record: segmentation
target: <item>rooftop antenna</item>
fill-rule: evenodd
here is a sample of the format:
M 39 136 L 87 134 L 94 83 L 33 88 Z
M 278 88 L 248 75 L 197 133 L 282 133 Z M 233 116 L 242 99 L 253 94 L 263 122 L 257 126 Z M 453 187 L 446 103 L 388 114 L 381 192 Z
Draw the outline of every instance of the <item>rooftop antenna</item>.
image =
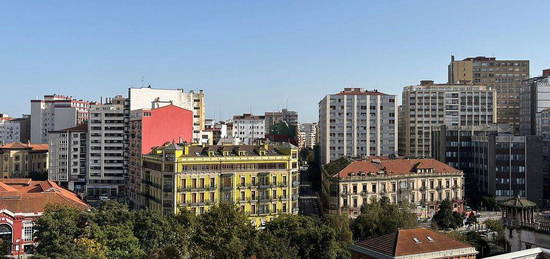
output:
M 146 86 L 144 84 L 144 76 L 141 76 L 141 87 L 142 87 Z

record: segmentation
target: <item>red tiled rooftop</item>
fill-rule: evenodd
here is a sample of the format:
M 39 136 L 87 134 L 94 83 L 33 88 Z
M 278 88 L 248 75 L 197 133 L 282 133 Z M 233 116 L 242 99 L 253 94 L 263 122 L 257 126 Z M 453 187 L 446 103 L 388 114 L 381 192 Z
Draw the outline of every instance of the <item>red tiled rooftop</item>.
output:
M 19 142 L 15 142 L 7 144 L 0 146 L 0 149 L 30 149 L 40 151 L 44 150 L 48 150 L 48 144 L 27 144 Z
M 356 243 L 355 245 L 368 249 L 390 256 L 399 256 L 412 255 L 450 250 L 468 248 L 473 248 L 471 245 L 455 240 L 443 234 L 428 229 L 420 228 L 415 229 L 405 229 L 378 237 Z
M 51 181 L 32 181 L 31 179 L 21 178 L 13 178 L 11 179 L 0 179 L 0 209 L 6 209 L 15 213 L 40 213 L 44 211 L 47 205 L 52 204 L 56 204 L 70 206 L 81 209 L 87 209 L 90 207 L 75 194 L 59 186 Z
M 371 159 L 358 161 L 354 161 L 339 172 L 335 177 L 343 178 L 348 176 L 352 173 L 359 174 L 357 173 L 376 174 L 382 171 L 387 175 L 411 174 L 416 172 L 416 169 L 433 169 L 435 173 L 449 173 L 458 172 L 460 171 L 442 162 L 432 159 L 388 159 L 378 158 L 376 159 Z

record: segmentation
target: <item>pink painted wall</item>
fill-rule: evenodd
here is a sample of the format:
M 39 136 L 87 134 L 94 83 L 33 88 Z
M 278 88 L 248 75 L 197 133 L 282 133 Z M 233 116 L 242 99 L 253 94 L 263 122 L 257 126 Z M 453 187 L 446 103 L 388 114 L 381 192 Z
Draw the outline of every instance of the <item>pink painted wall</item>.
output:
M 190 143 L 192 142 L 193 130 L 193 112 L 173 105 L 169 105 L 155 109 L 150 110 L 151 116 L 142 116 L 142 143 L 141 150 L 142 154 L 146 154 L 150 152 L 152 147 L 161 145 L 167 142 L 179 142 L 181 140 Z

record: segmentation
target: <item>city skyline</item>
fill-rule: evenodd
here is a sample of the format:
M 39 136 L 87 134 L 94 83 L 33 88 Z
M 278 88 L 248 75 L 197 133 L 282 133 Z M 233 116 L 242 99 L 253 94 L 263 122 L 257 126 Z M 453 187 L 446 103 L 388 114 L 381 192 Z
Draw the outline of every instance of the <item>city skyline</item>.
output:
M 359 87 L 397 95 L 399 104 L 402 88 L 426 78 L 443 84 L 447 79 L 447 67 L 452 53 L 458 59 L 476 56 L 494 56 L 500 59 L 530 59 L 530 77 L 540 75 L 550 57 L 548 37 L 542 33 L 550 22 L 541 15 L 531 15 L 513 19 L 517 13 L 528 13 L 550 6 L 547 2 L 527 2 L 499 1 L 499 10 L 493 10 L 494 2 L 475 2 L 475 10 L 470 3 L 409 2 L 375 3 L 352 2 L 340 3 L 296 2 L 258 3 L 240 1 L 229 4 L 188 3 L 156 4 L 142 2 L 101 4 L 95 3 L 35 2 L 36 8 L 28 8 L 28 3 L 14 3 L 7 5 L 5 14 L 2 18 L 4 40 L 1 46 L 4 53 L 0 69 L 5 72 L 2 84 L 4 103 L 0 109 L 14 118 L 30 111 L 30 100 L 54 93 L 72 96 L 78 99 L 95 100 L 120 94 L 126 95 L 128 87 L 150 86 L 157 88 L 195 90 L 204 89 L 207 118 L 228 119 L 234 115 L 251 112 L 255 114 L 287 108 L 299 112 L 301 123 L 318 121 L 318 103 L 326 93 L 336 93 L 346 87 Z

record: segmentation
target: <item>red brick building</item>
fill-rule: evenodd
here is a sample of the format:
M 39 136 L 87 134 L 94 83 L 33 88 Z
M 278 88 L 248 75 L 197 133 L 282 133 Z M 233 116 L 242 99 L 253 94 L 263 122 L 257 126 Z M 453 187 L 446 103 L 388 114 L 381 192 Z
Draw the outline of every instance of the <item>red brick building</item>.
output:
M 374 258 L 383 259 L 400 258 L 404 259 L 411 258 L 423 258 L 427 259 L 432 258 L 467 259 L 474 259 L 478 253 L 472 246 L 453 239 L 443 234 L 428 229 L 420 228 L 415 229 L 405 229 L 392 233 L 355 243 L 351 248 L 352 259 L 369 259 Z
M 90 207 L 75 194 L 59 186 L 51 181 L 34 181 L 24 178 L 13 178 L 11 179 L 0 179 L 0 239 L 9 244 L 10 244 L 10 255 L 18 255 L 32 253 L 35 245 L 33 238 L 33 222 L 42 215 L 46 207 L 51 204 L 64 205 L 86 210 Z

